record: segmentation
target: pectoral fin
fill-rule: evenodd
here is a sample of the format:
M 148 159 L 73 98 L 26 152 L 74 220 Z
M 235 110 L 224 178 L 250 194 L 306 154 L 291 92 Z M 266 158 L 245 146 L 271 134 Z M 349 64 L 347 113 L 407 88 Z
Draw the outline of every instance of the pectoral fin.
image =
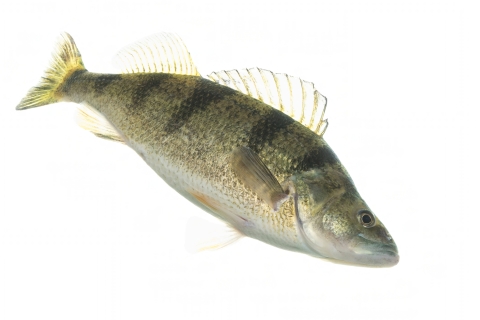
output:
M 288 194 L 283 190 L 279 182 L 260 158 L 260 157 L 249 148 L 241 146 L 235 149 L 232 154 L 231 163 L 233 170 L 241 181 L 248 187 L 257 194 L 258 197 L 266 202 L 271 206 L 273 210 L 277 211 L 280 205 L 288 198 Z

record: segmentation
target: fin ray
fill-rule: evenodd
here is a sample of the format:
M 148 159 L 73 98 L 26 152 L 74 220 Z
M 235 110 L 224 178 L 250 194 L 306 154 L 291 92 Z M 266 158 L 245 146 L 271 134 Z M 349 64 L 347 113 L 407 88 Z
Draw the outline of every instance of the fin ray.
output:
M 30 89 L 27 94 L 16 107 L 17 110 L 22 110 L 59 102 L 61 98 L 57 92 L 66 79 L 75 71 L 80 70 L 85 70 L 81 55 L 72 37 L 67 33 L 62 33 L 59 38 L 49 67 L 45 72 L 38 85 Z
M 87 104 L 83 104 L 82 106 L 78 108 L 77 119 L 77 124 L 84 129 L 89 131 L 101 138 L 118 142 L 125 143 L 124 139 L 121 135 L 105 117 L 98 111 L 93 107 Z
M 243 237 L 241 233 L 234 228 L 227 224 L 220 225 L 201 218 L 191 217 L 187 223 L 186 238 L 185 245 L 188 252 L 194 253 L 209 250 L 214 250 L 222 248 L 231 244 Z
M 273 210 L 277 211 L 279 206 L 288 198 L 288 194 L 285 193 L 278 181 L 268 168 L 263 162 L 257 154 L 247 147 L 237 147 L 232 154 L 231 164 L 233 170 L 241 181 L 258 195 L 258 197 L 265 201 L 271 206 Z
M 114 63 L 118 66 L 123 73 L 173 73 L 178 74 L 199 76 L 197 69 L 193 62 L 191 56 L 182 40 L 178 35 L 171 33 L 159 33 L 141 40 L 121 50 L 114 59 Z
M 209 79 L 220 84 L 224 85 L 248 95 L 261 101 L 288 115 L 321 136 L 323 135 L 326 130 L 328 123 L 324 116 L 327 103 L 327 99 L 316 90 L 313 83 L 294 77 L 285 74 L 275 73 L 264 69 L 256 68 L 214 72 L 207 76 Z

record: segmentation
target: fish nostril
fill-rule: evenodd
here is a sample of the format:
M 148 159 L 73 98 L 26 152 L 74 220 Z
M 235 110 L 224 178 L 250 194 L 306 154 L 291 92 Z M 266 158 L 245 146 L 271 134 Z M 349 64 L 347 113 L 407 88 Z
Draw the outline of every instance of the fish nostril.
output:
M 392 241 L 393 238 L 392 237 L 386 229 L 384 232 L 384 233 L 387 240 Z
M 389 241 L 392 241 L 393 239 L 392 237 L 386 229 L 379 229 L 377 233 L 380 237 L 384 238 Z

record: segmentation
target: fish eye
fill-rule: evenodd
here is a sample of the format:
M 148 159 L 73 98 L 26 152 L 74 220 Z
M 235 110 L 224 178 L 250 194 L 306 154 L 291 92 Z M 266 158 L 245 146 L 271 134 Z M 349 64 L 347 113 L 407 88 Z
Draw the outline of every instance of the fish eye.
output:
M 365 228 L 369 228 L 374 226 L 375 224 L 375 220 L 374 215 L 370 212 L 366 210 L 362 210 L 358 212 L 358 218 L 360 222 Z

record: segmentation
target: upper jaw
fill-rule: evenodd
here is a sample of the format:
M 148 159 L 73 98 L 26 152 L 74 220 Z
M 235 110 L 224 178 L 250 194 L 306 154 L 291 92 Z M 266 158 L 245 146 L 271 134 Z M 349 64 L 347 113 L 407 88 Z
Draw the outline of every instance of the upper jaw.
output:
M 385 244 L 376 245 L 370 250 L 366 250 L 365 254 L 359 253 L 357 257 L 359 263 L 374 267 L 391 267 L 396 265 L 399 261 L 399 257 L 398 250 L 396 244 L 392 241 L 391 243 Z
M 396 265 L 399 261 L 399 255 L 396 246 L 393 247 L 395 248 L 389 249 L 385 248 L 385 250 L 380 254 L 379 254 L 377 259 L 375 259 L 378 264 L 378 266 L 383 267 L 391 267 Z

